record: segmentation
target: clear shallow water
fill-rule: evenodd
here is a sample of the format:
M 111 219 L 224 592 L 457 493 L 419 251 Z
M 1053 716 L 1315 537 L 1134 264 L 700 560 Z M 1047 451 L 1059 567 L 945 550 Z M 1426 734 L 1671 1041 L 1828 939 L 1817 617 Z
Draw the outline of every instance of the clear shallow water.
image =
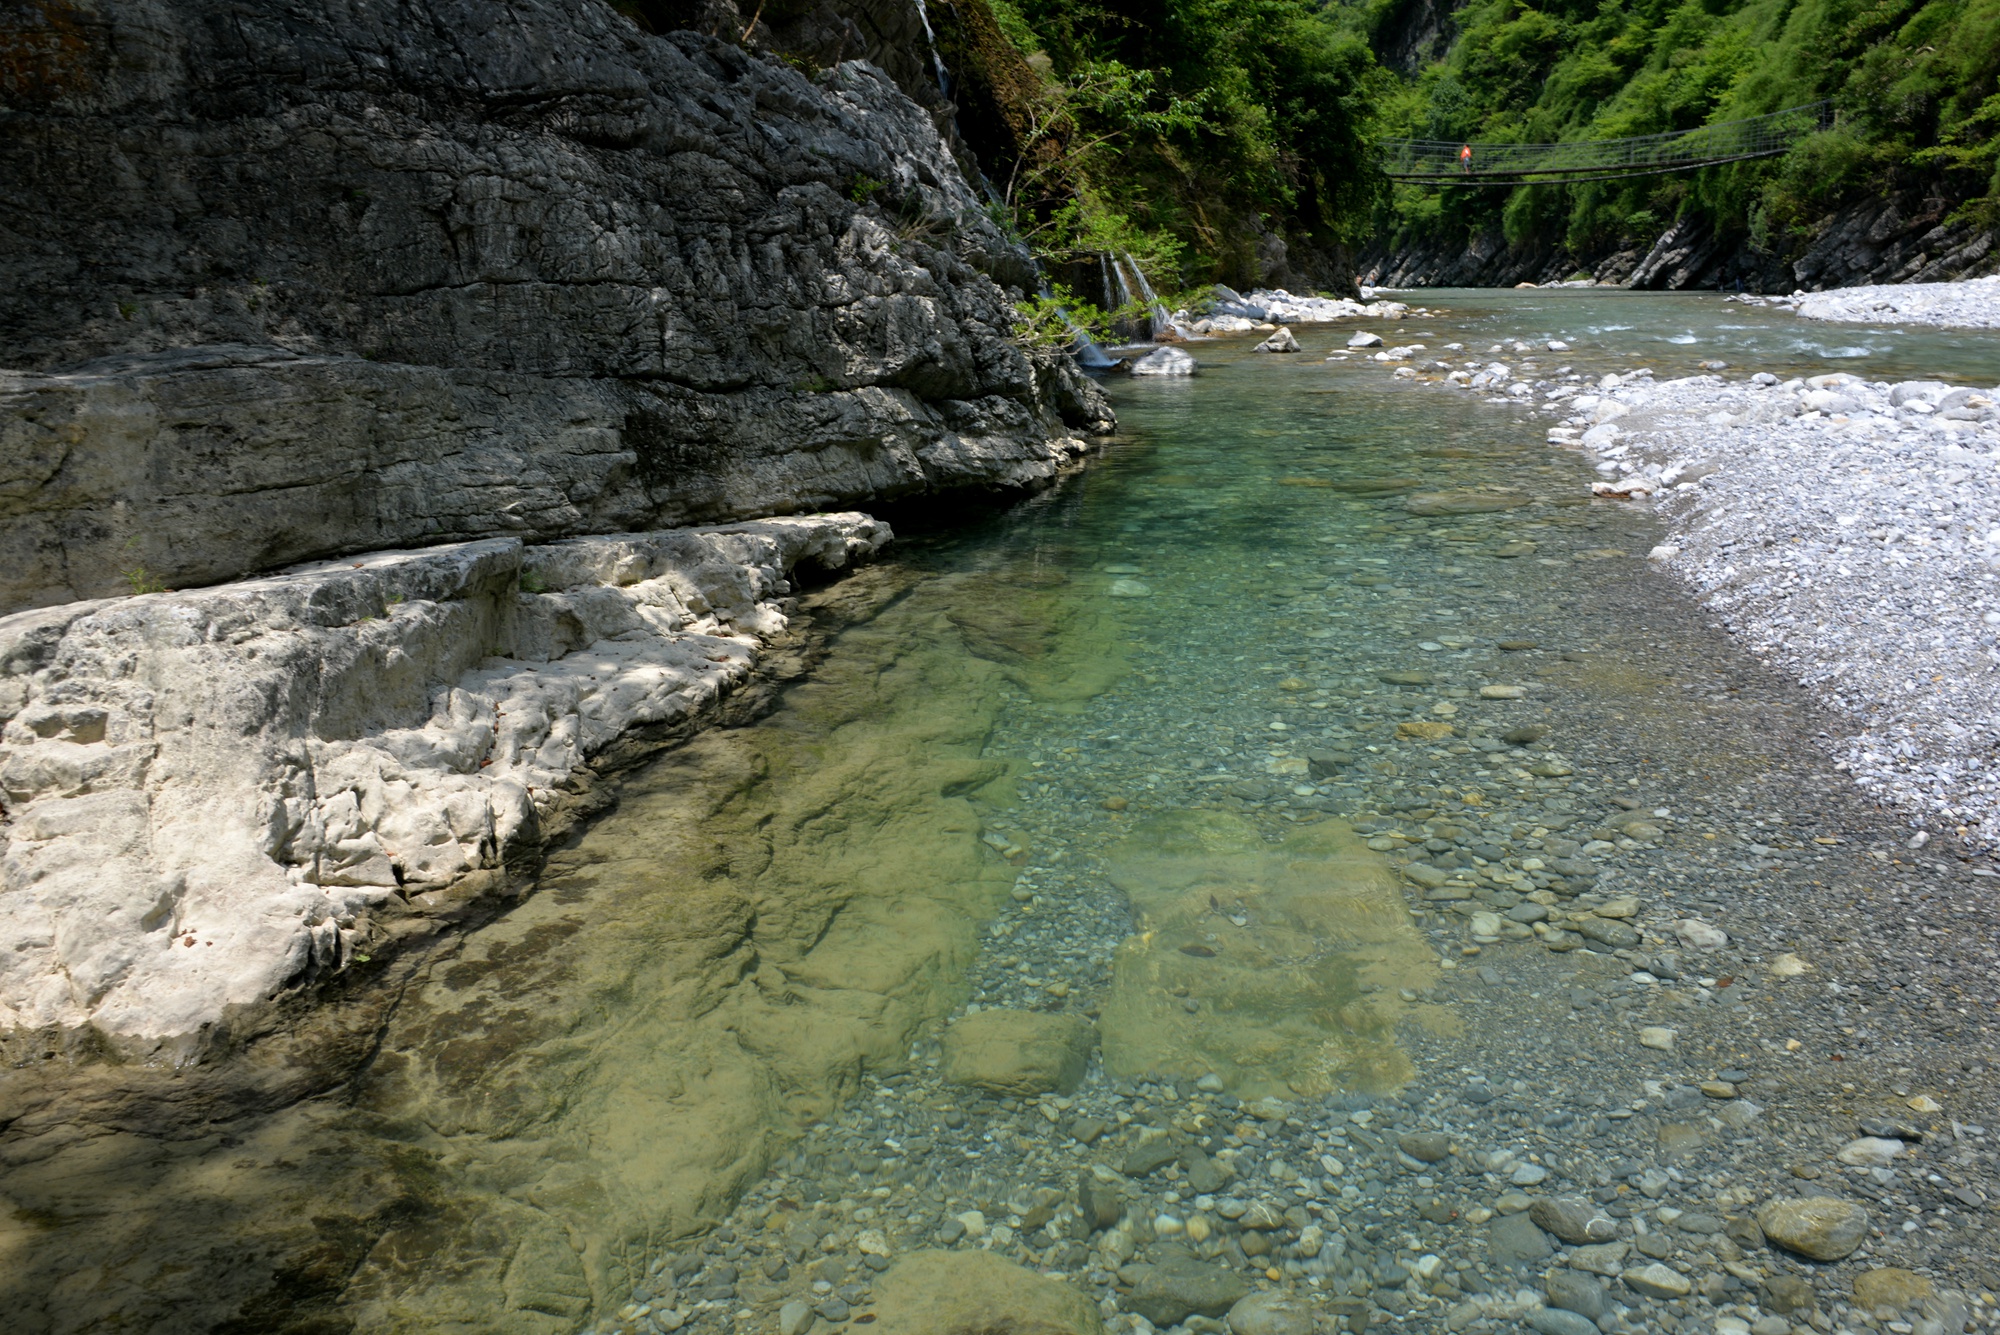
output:
M 1625 363 L 1623 369 L 1650 364 L 1660 378 L 1696 373 L 1700 360 L 1718 359 L 1733 363 L 1736 371 L 1768 370 L 1779 375 L 1820 373 L 1833 368 L 1872 380 L 1937 379 L 1989 387 L 2000 380 L 2000 348 L 1991 332 L 1890 325 L 1851 325 L 1803 320 L 1782 309 L 1731 302 L 1714 293 L 1646 293 L 1621 290 L 1555 289 L 1516 292 L 1487 289 L 1423 289 L 1397 294 L 1399 300 L 1452 310 L 1464 334 L 1491 327 L 1495 336 L 1545 341 L 1552 338 L 1572 343 L 1579 353 Z
M 1880 903 L 1916 914 L 1952 874 L 1905 851 L 1895 822 L 1856 799 L 1809 741 L 1826 723 L 1703 622 L 1638 559 L 1657 537 L 1646 510 L 1587 500 L 1589 473 L 1520 409 L 1395 383 L 1374 363 L 1321 361 L 1352 327 L 1306 331 L 1298 358 L 1202 344 L 1196 381 L 1113 383 L 1124 431 L 1092 469 L 1055 492 L 941 535 L 910 534 L 890 561 L 805 600 L 834 638 L 825 659 L 757 725 L 711 732 L 627 781 L 618 807 L 554 857 L 538 894 L 495 923 L 448 939 L 403 991 L 360 1075 L 316 1100 L 168 1139 L 129 1130 L 13 1146 L 10 1302 L 34 1329 L 767 1330 L 787 1298 L 868 1317 L 881 1250 L 989 1246 L 1131 1309 L 1138 1264 L 1182 1257 L 1300 1295 L 1333 1320 L 1490 1321 L 1529 1274 L 1508 1259 L 1509 1191 L 1590 1193 L 1635 1247 L 1641 1228 L 1705 1290 L 1653 1306 L 1621 1289 L 1633 1327 L 1708 1329 L 1724 1309 L 1748 1314 L 1797 1263 L 1667 1224 L 1660 1208 L 1721 1219 L 1813 1178 L 1875 1212 L 1874 1258 L 1971 1284 L 1996 1250 L 1982 1218 L 1947 1193 L 1987 1180 L 1982 1140 L 1948 1135 L 1924 1169 L 1849 1169 L 1826 1159 L 1866 1115 L 1913 1117 L 1900 1087 L 1970 1119 L 1988 1100 L 1985 1040 L 1922 971 L 1871 988 L 1883 951 L 1843 921 Z M 1451 314 L 1379 327 L 1392 343 L 1567 337 L 1574 374 L 1742 353 L 1665 342 L 1693 327 L 1775 350 L 1741 369 L 1789 369 L 1797 322 L 1704 297 L 1424 292 Z M 1060 1096 L 995 1098 L 945 1081 L 944 1025 L 969 1005 L 1091 1020 L 1100 1044 L 1084 1084 Z M 1883 344 L 1869 375 L 1943 374 L 1952 335 Z M 1097 1168 L 1125 1223 L 1082 1228 L 1076 1180 Z M 1737 938 L 1715 954 L 1682 945 L 1672 925 L 1692 915 Z M 1399 1137 L 1434 1131 L 1461 1147 L 1439 1163 L 1409 1156 Z M 1767 961 L 1793 951 L 1815 964 L 1809 980 L 1774 980 Z M 1176 1158 L 1141 1171 L 1144 1129 L 1167 1132 Z M 1229 1201 L 1293 1218 L 1247 1231 Z M 1646 1026 L 1674 1029 L 1671 1050 L 1641 1044 Z

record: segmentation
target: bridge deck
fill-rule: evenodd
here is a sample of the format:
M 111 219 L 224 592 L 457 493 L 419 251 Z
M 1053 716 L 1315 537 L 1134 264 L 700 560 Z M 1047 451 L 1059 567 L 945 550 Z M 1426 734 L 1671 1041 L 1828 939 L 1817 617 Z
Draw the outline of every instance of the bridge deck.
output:
M 1801 136 L 1824 127 L 1831 119 L 1831 103 L 1816 102 L 1756 117 L 1664 134 L 1550 144 L 1472 144 L 1470 161 L 1460 157 L 1466 145 L 1457 142 L 1413 139 L 1383 141 L 1378 147 L 1383 168 L 1391 179 L 1418 183 L 1490 185 L 1618 179 L 1674 172 L 1782 154 Z

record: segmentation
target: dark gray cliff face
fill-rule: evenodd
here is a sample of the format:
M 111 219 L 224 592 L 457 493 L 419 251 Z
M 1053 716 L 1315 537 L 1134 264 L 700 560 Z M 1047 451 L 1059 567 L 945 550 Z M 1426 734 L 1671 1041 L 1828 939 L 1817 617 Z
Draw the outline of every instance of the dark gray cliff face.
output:
M 1652 243 L 1616 243 L 1599 251 L 1576 254 L 1553 235 L 1511 245 L 1496 227 L 1463 238 L 1427 238 L 1402 248 L 1379 244 L 1361 257 L 1362 282 L 1389 287 L 1450 286 L 1510 286 L 1518 282 L 1556 282 L 1585 272 L 1596 279 L 1648 290 L 1727 289 L 1780 293 L 1882 283 L 1935 282 L 1982 276 L 2000 267 L 2000 234 L 1969 221 L 1951 221 L 1941 201 L 1891 197 L 1858 203 L 1822 220 L 1806 249 L 1793 259 L 1757 249 L 1743 238 L 1721 235 L 1697 219 L 1676 220 Z
M 1467 0 L 1394 0 L 1376 25 L 1371 44 L 1383 64 L 1406 76 L 1413 76 L 1427 65 L 1442 58 L 1449 49 L 1458 32 L 1456 16 Z
M 1009 285 L 1031 281 L 1027 258 L 992 226 L 925 113 L 871 67 L 850 62 L 812 78 L 692 32 L 650 37 L 596 0 L 359 0 L 330 4 L 148 0 L 86 7 L 53 1 L 7 11 L 9 61 L 0 68 L 0 366 L 0 509 L 0 611 L 126 590 L 125 570 L 171 585 L 206 582 L 333 552 L 501 535 L 548 537 L 823 507 L 961 485 L 1028 486 L 1051 477 L 1079 448 L 1071 430 L 1108 424 L 1101 396 L 1062 359 L 1031 356 L 1009 340 Z

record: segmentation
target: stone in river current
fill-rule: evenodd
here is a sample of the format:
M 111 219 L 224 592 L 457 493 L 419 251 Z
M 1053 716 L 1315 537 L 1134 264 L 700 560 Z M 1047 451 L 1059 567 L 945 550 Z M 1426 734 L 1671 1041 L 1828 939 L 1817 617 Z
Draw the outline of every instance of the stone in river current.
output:
M 945 1032 L 944 1043 L 944 1072 L 946 1080 L 1004 1095 L 1021 1096 L 1074 1090 L 1083 1075 L 1096 1036 L 1088 1022 L 1074 1015 L 988 1009 L 960 1019 Z
M 1536 1224 L 1566 1242 L 1575 1245 L 1606 1242 L 1616 1236 L 1616 1224 L 1594 1204 L 1577 1197 L 1544 1197 L 1536 1200 L 1529 1213 Z
M 1527 1325 L 1542 1335 L 1596 1335 L 1599 1329 L 1595 1322 L 1576 1312 L 1557 1307 L 1546 1307 L 1532 1310 L 1523 1319 Z
M 1435 1163 L 1443 1161 L 1450 1156 L 1451 1140 L 1448 1134 L 1440 1132 L 1419 1132 L 1402 1135 L 1398 1142 L 1400 1150 L 1424 1163 Z
M 1689 918 L 1675 922 L 1675 933 L 1684 945 L 1694 949 L 1709 950 L 1720 949 L 1728 944 L 1730 938 L 1726 932 L 1698 919 Z M 1632 830 L 1628 825 L 1627 832 Z
M 1852 1166 L 1885 1166 L 1905 1152 L 1904 1142 L 1899 1139 L 1868 1136 L 1853 1140 L 1841 1148 L 1834 1157 L 1840 1162 Z
M 1262 1292 L 1249 1295 L 1234 1305 L 1228 1312 L 1227 1323 L 1231 1335 L 1313 1335 L 1315 1328 L 1311 1311 L 1302 1297 L 1278 1292 Z
M 1161 346 L 1131 364 L 1130 373 L 1135 376 L 1181 377 L 1196 375 L 1197 366 L 1195 358 L 1180 349 L 1170 346 Z
M 1541 1261 L 1552 1253 L 1547 1237 L 1527 1214 L 1513 1214 L 1494 1220 L 1489 1229 L 1489 1254 L 1497 1265 L 1524 1266 Z
M 937 1335 L 941 1332 L 1003 1330 L 1042 1335 L 1103 1335 L 1104 1327 L 1095 1304 L 1078 1289 L 985 1251 L 916 1251 L 895 1264 L 874 1285 L 874 1306 L 879 1320 L 871 1329 L 881 1335 Z
M 1624 1261 L 1630 1251 L 1630 1244 L 1623 1240 L 1579 1247 L 1569 1256 L 1569 1265 L 1575 1269 L 1606 1277 L 1614 1277 L 1622 1271 Z
M 1867 1236 L 1869 1217 L 1865 1209 L 1851 1201 L 1827 1196 L 1802 1199 L 1774 1199 L 1756 1212 L 1756 1220 L 1768 1239 L 1782 1247 L 1815 1260 L 1832 1261 L 1843 1259 L 1857 1249 Z
M 1643 1267 L 1635 1267 L 1624 1272 L 1622 1278 L 1627 1287 L 1644 1296 L 1663 1299 L 1684 1297 L 1692 1291 L 1692 1285 L 1686 1276 L 1659 1261 Z
M 1495 512 L 1528 504 L 1528 497 L 1518 494 L 1486 492 L 1460 489 L 1426 493 L 1415 493 L 1405 499 L 1405 508 L 1412 514 L 1422 516 L 1443 516 Z
M 1594 915 L 1587 915 L 1572 922 L 1573 928 L 1583 936 L 1616 949 L 1628 949 L 1638 945 L 1642 939 L 1640 932 L 1622 920 L 1600 918 Z
M 1233 1271 L 1186 1257 L 1171 1257 L 1149 1269 L 1134 1287 L 1127 1305 L 1157 1326 L 1175 1325 L 1190 1315 L 1221 1317 L 1248 1295 L 1250 1285 Z
M 1550 1273 L 1545 1282 L 1544 1288 L 1549 1304 L 1589 1318 L 1593 1321 L 1607 1309 L 1607 1298 L 1602 1284 L 1588 1273 L 1583 1273 L 1576 1269 L 1559 1269 Z
M 1906 1269 L 1895 1267 L 1885 1267 L 1867 1271 L 1856 1277 L 1853 1286 L 1857 1305 L 1870 1310 L 1880 1307 L 1905 1308 L 1931 1296 L 1934 1288 L 1929 1280 Z
M 1148 1139 L 1143 1139 L 1129 1150 L 1120 1166 L 1121 1172 L 1128 1177 L 1143 1177 L 1177 1160 L 1179 1156 L 1178 1148 L 1166 1135 L 1156 1135 Z

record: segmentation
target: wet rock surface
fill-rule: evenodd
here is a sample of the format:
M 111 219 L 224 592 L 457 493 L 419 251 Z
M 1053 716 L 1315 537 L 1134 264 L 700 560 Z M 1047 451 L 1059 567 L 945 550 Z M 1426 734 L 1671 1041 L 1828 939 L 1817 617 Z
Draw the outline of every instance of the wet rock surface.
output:
M 952 1083 L 970 1086 L 993 1094 L 1021 1096 L 1072 1092 L 1083 1076 L 1095 1042 L 1094 1028 L 1078 1016 L 987 1010 L 965 1016 L 950 1027 L 943 1040 L 945 1078 Z
M 148 0 L 103 11 L 23 10 L 22 40 L 55 63 L 20 85 L 0 162 L 17 213 L 0 246 L 0 330 L 11 352 L 0 386 L 0 611 L 125 591 L 129 580 L 176 588 L 338 553 L 500 536 L 532 540 L 732 519 L 952 488 L 1040 486 L 1075 460 L 1079 431 L 1106 426 L 1103 396 L 1062 357 L 1031 355 L 1012 342 L 1009 287 L 1034 281 L 1024 252 L 999 234 L 925 113 L 873 67 L 850 61 L 813 76 L 689 31 L 654 37 L 595 0 L 437 0 L 412 13 L 381 3 L 329 11 L 253 2 L 224 23 L 194 0 Z

